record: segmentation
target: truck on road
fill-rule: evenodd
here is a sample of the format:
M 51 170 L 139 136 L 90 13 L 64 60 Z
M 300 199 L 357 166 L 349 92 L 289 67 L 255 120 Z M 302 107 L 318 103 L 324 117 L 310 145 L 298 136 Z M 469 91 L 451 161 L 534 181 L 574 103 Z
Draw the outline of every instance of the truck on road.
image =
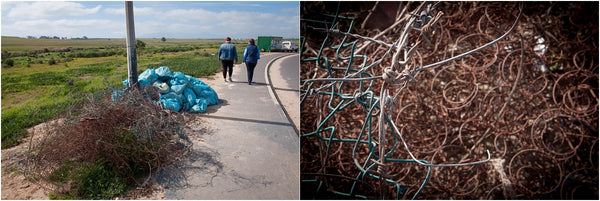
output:
M 259 47 L 260 51 L 266 52 L 277 51 L 282 51 L 282 37 L 270 36 L 258 36 L 257 45 Z
M 297 52 L 298 50 L 298 46 L 294 43 L 290 41 L 283 41 L 282 44 L 282 50 L 286 52 Z

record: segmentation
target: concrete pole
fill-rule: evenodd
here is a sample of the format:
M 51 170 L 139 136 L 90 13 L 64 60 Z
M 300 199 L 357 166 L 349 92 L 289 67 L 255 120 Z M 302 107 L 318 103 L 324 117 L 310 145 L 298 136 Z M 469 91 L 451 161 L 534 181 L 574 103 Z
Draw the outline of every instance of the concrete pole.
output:
M 126 24 L 127 34 L 126 40 L 127 46 L 127 55 L 128 71 L 129 87 L 139 87 L 138 80 L 137 69 L 136 46 L 135 32 L 134 25 L 133 6 L 132 1 L 125 1 Z

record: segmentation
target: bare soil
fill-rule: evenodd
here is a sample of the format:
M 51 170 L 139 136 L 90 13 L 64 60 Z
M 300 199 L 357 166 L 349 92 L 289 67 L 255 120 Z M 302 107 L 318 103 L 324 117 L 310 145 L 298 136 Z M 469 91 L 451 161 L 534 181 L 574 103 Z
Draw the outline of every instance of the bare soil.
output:
M 65 119 L 59 119 L 44 123 L 43 123 L 28 129 L 28 134 L 18 146 L 12 147 L 1 151 L 2 164 L 1 187 L 1 199 L 6 200 L 18 200 L 31 199 L 36 200 L 45 199 L 49 199 L 49 195 L 53 189 L 49 187 L 50 185 L 41 181 L 34 182 L 34 179 L 27 174 L 27 155 L 31 146 L 39 142 L 43 137 L 44 131 L 49 128 L 50 125 L 63 122 Z

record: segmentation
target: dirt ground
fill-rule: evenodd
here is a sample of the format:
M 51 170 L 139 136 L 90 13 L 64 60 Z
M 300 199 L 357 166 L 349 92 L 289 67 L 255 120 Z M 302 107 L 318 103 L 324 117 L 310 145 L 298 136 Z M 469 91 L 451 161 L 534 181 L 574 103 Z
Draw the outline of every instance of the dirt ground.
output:
M 27 167 L 26 157 L 30 146 L 38 142 L 43 136 L 41 133 L 51 125 L 55 123 L 61 123 L 65 119 L 59 119 L 53 121 L 41 124 L 28 129 L 28 134 L 18 146 L 12 147 L 1 151 L 2 164 L 1 179 L 1 199 L 6 200 L 18 200 L 31 199 L 36 200 L 45 199 L 49 199 L 49 195 L 52 191 L 48 184 L 40 182 L 41 183 L 34 182 L 26 177 Z
M 48 200 L 50 193 L 56 190 L 53 185 L 42 181 L 35 182 L 32 178 L 28 178 L 27 169 L 28 165 L 26 159 L 27 154 L 30 146 L 33 146 L 40 141 L 43 137 L 44 130 L 54 123 L 63 121 L 63 119 L 60 119 L 41 124 L 28 129 L 28 136 L 24 138 L 22 143 L 17 146 L 8 149 L 2 150 L 1 200 Z M 126 195 L 120 198 L 114 199 L 148 199 L 152 200 L 163 199 L 164 195 L 161 190 L 168 186 L 160 186 L 151 181 L 149 184 L 140 188 L 128 191 Z

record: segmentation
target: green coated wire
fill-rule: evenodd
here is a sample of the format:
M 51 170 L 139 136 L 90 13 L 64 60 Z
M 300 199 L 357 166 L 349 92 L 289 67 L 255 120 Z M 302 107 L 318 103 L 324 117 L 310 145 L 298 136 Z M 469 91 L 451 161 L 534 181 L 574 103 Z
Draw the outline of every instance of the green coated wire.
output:
M 316 135 L 319 140 L 327 142 L 326 160 L 328 158 L 334 142 L 353 142 L 352 157 L 355 165 L 360 171 L 356 176 L 349 194 L 332 189 L 328 189 L 335 194 L 352 197 L 368 198 L 364 196 L 355 194 L 356 185 L 360 182 L 364 182 L 368 178 L 380 180 L 380 175 L 371 174 L 372 169 L 377 167 L 377 163 L 371 161 L 407 163 L 416 163 L 427 167 L 427 173 L 421 185 L 412 198 L 416 199 L 427 183 L 431 174 L 431 167 L 439 167 L 472 165 L 487 162 L 487 160 L 469 163 L 457 164 L 432 164 L 428 161 L 416 159 L 409 149 L 400 131 L 386 113 L 380 108 L 381 98 L 376 96 L 371 89 L 376 78 L 380 80 L 381 76 L 374 76 L 364 71 L 378 64 L 399 44 L 404 44 L 407 38 L 398 41 L 387 51 L 383 57 L 367 66 L 368 58 L 364 55 L 355 55 L 355 49 L 358 41 L 347 42 L 349 34 L 345 34 L 339 45 L 333 47 L 330 43 L 331 32 L 327 31 L 327 35 L 323 41 L 316 57 L 305 59 L 301 62 L 311 62 L 316 61 L 318 67 L 327 70 L 328 78 L 311 79 L 301 80 L 301 83 L 309 84 L 307 88 L 301 91 L 306 94 L 302 97 L 301 108 L 305 97 L 316 94 L 330 96 L 327 105 L 330 112 L 319 124 L 315 131 L 301 135 L 305 137 Z M 354 104 L 359 104 L 367 114 L 357 139 L 346 139 L 336 138 L 335 125 L 324 128 L 329 120 L 338 112 Z M 380 114 L 380 121 L 383 117 L 386 123 L 392 126 L 392 135 L 394 139 L 394 145 L 386 152 L 380 151 L 381 157 L 375 154 L 376 149 L 379 145 L 373 141 L 373 116 Z M 350 20 L 348 31 L 338 33 L 350 33 L 354 23 L 354 18 L 338 16 L 340 3 L 338 3 L 338 8 L 335 15 L 323 15 L 333 17 L 333 21 L 319 21 L 307 19 L 301 19 L 306 22 L 314 22 L 323 24 L 329 29 L 333 30 L 339 26 L 339 20 Z M 339 60 L 347 60 L 347 67 L 332 67 L 328 58 L 322 55 L 326 47 L 335 50 L 335 57 Z M 395 159 L 389 157 L 398 147 L 402 143 L 412 159 Z M 369 152 L 362 165 L 358 160 L 356 152 L 359 144 L 367 144 Z M 360 85 L 352 94 L 342 93 L 346 81 L 359 81 Z M 396 186 L 396 199 L 400 197 L 409 187 L 402 187 L 395 181 L 388 179 L 382 180 Z M 459 58 L 468 54 L 464 53 L 455 57 L 436 63 L 412 70 L 417 73 L 428 68 Z M 514 24 L 507 33 L 492 42 L 468 52 L 469 53 L 482 49 L 504 38 L 515 26 Z M 355 58 L 364 58 L 363 62 L 359 69 L 351 69 Z M 332 81 L 314 91 L 313 87 L 316 81 Z M 350 48 L 350 56 L 341 56 L 342 48 Z M 333 78 L 334 72 L 343 71 L 343 78 Z M 520 20 L 523 5 L 515 22 L 515 24 Z M 394 98 L 407 86 L 407 82 L 397 93 Z M 363 89 L 363 81 L 369 81 L 367 87 Z M 306 38 L 302 36 L 302 48 L 305 44 Z M 329 137 L 322 136 L 326 132 L 330 132 Z M 303 182 L 316 182 L 316 180 L 303 180 Z M 320 180 L 318 190 L 324 185 Z M 367 132 L 367 140 L 361 140 Z M 331 91 L 320 91 L 327 88 Z M 361 76 L 358 78 L 352 78 L 357 75 Z M 490 154 L 488 150 L 488 161 Z
M 315 134 L 320 141 L 327 142 L 327 148 L 324 157 L 328 158 L 334 142 L 340 142 L 355 143 L 352 152 L 352 157 L 356 166 L 360 171 L 353 183 L 351 190 L 347 193 L 330 189 L 331 192 L 338 195 L 367 199 L 367 196 L 357 195 L 355 192 L 357 183 L 363 182 L 368 178 L 379 180 L 380 176 L 369 173 L 378 164 L 370 162 L 371 159 L 380 161 L 405 163 L 409 162 L 430 164 L 424 160 L 417 161 L 412 159 L 397 159 L 389 158 L 392 153 L 397 149 L 400 144 L 400 140 L 396 134 L 393 135 L 395 140 L 392 148 L 383 155 L 383 159 L 374 154 L 378 145 L 372 139 L 373 124 L 372 117 L 378 113 L 382 112 L 379 107 L 380 98 L 375 95 L 371 88 L 374 84 L 374 80 L 370 80 L 367 87 L 361 80 L 359 87 L 354 94 L 349 94 L 341 93 L 345 83 L 342 79 L 337 87 L 333 83 L 327 86 L 330 91 L 317 91 L 317 94 L 330 96 L 327 105 L 330 112 L 318 125 L 315 131 L 301 135 L 302 139 Z M 330 34 L 328 33 L 321 45 L 316 57 L 303 59 L 302 62 L 316 62 L 318 67 L 326 69 L 329 79 L 333 77 L 335 71 L 343 71 L 344 77 L 352 77 L 358 74 L 362 78 L 368 79 L 374 76 L 364 71 L 369 68 L 378 64 L 384 59 L 382 58 L 367 67 L 368 59 L 365 55 L 355 55 L 355 49 L 358 41 L 348 42 L 348 35 L 344 36 L 339 45 L 335 46 L 331 46 L 330 41 Z M 333 126 L 325 127 L 327 123 L 336 113 L 354 104 L 359 104 L 367 114 L 363 125 L 357 139 L 348 139 L 336 138 L 336 128 Z M 324 14 L 324 16 L 333 17 L 333 21 L 321 21 L 306 19 L 302 19 L 302 21 L 320 23 L 331 29 L 335 29 L 339 24 L 338 20 L 350 20 L 348 34 L 351 30 L 354 23 L 354 18 L 339 16 L 339 4 L 335 15 L 330 15 Z M 338 60 L 347 60 L 348 64 L 345 68 L 341 67 L 332 67 L 328 58 L 323 56 L 323 52 L 326 47 L 335 50 L 335 55 Z M 368 146 L 369 153 L 363 165 L 359 163 L 356 154 L 359 144 L 364 144 Z M 395 181 L 388 179 L 384 179 L 385 182 L 392 184 L 396 187 L 396 198 L 400 198 L 402 194 L 409 188 L 407 187 L 402 187 Z M 428 169 L 426 177 L 418 190 L 413 197 L 414 200 L 420 193 L 429 180 L 431 171 L 431 167 L 427 167 Z M 351 69 L 356 57 L 365 59 L 359 69 Z M 310 93 L 314 83 L 309 80 L 302 80 L 301 83 L 308 83 L 307 90 L 301 90 L 305 93 Z M 342 48 L 350 48 L 350 54 L 346 56 L 341 55 Z M 393 123 L 384 111 L 385 121 L 389 124 Z M 304 182 L 316 182 L 319 180 L 315 179 L 313 180 L 301 180 Z M 330 132 L 327 138 L 321 134 L 326 132 Z M 302 49 L 307 39 L 303 36 Z M 383 57 L 388 55 L 393 48 L 390 48 Z M 362 141 L 366 131 L 367 139 Z M 321 180 L 318 189 L 322 187 L 323 183 Z M 355 74 L 350 75 L 351 71 Z

